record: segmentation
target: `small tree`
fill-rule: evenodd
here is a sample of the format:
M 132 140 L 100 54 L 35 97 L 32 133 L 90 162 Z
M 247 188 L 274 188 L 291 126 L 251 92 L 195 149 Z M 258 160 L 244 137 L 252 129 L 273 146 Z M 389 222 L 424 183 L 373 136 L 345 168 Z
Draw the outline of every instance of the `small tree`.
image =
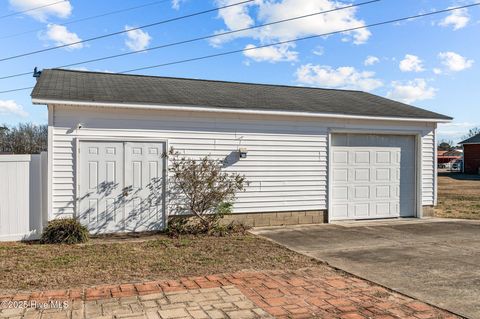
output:
M 211 159 L 207 156 L 200 159 L 186 158 L 172 148 L 168 155 L 170 162 L 169 169 L 172 173 L 172 177 L 170 181 L 170 195 L 175 202 L 175 207 L 178 212 L 192 214 L 198 221 L 203 231 L 207 232 L 217 225 L 221 218 L 230 212 L 237 193 L 245 190 L 246 180 L 244 176 L 237 173 L 229 173 L 222 170 L 223 165 L 223 161 Z
M 438 150 L 443 151 L 448 151 L 452 149 L 453 147 L 453 141 L 446 141 L 444 140 L 440 142 L 438 146 Z

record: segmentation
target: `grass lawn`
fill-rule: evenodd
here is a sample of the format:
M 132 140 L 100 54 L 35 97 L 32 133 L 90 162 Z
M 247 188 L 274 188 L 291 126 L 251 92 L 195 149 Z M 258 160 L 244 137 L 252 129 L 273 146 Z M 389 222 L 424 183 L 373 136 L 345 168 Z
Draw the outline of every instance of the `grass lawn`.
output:
M 476 175 L 468 175 L 457 173 L 439 173 L 438 184 L 438 205 L 435 214 L 438 217 L 472 219 L 480 219 L 480 176 Z
M 251 235 L 242 235 L 227 237 L 183 237 L 175 239 L 162 235 L 153 235 L 142 241 L 129 239 L 121 241 L 116 240 L 94 239 L 85 245 L 42 245 L 34 243 L 0 243 L 0 293 L 49 289 L 62 289 L 107 284 L 167 279 L 175 279 L 180 277 L 232 272 L 243 270 L 291 270 L 307 267 L 324 267 L 318 262 L 305 256 L 290 251 L 278 245 Z

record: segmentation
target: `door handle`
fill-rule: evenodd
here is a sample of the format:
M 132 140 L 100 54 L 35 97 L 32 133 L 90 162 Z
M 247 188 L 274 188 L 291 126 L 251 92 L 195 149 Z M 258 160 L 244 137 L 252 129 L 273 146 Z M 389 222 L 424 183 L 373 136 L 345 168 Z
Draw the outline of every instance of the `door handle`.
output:
M 123 196 L 126 197 L 129 195 L 128 191 L 126 190 L 123 191 Z

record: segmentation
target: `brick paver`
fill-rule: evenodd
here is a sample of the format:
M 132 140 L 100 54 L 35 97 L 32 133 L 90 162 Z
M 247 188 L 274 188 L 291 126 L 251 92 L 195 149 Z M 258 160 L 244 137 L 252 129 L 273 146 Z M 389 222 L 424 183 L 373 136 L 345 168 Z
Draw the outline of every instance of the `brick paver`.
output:
M 120 318 L 145 318 L 149 319 L 184 318 L 204 319 L 223 318 L 239 319 L 244 318 L 335 318 L 343 319 L 370 318 L 442 318 L 446 319 L 458 317 L 445 311 L 378 286 L 364 280 L 335 271 L 327 272 L 314 269 L 305 269 L 297 271 L 242 272 L 202 277 L 192 277 L 166 281 L 156 281 L 134 284 L 110 285 L 79 289 L 38 292 L 24 294 L 0 296 L 0 301 L 4 301 L 0 313 L 0 318 L 48 319 L 65 318 L 71 319 Z M 68 300 L 68 307 L 61 309 L 6 309 L 6 305 L 21 301 L 35 301 L 38 307 L 43 302 Z

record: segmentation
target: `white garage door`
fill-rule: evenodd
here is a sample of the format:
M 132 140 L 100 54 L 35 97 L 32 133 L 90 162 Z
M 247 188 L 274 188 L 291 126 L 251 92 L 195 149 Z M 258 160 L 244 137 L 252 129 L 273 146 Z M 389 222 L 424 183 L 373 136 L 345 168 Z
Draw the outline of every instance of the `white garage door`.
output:
M 165 143 L 110 142 L 84 141 L 80 143 L 80 162 L 78 176 L 79 180 L 78 195 L 78 214 L 82 223 L 93 233 L 130 232 L 136 232 L 162 229 L 164 225 L 165 160 L 162 156 L 165 150 Z
M 332 139 L 332 191 L 331 220 L 364 219 L 402 217 L 415 216 L 415 141 L 413 136 L 350 134 L 333 134 Z

